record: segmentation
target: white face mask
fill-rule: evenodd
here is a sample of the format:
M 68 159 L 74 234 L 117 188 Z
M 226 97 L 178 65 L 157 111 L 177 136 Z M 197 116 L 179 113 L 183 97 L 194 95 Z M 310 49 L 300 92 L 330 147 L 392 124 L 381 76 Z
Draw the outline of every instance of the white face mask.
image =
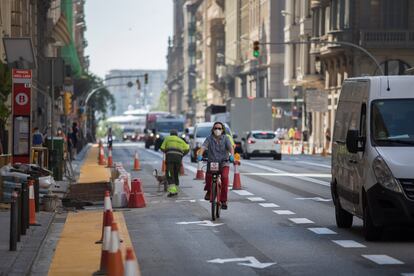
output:
M 214 129 L 214 133 L 216 136 L 220 136 L 222 133 L 222 131 L 217 129 L 215 131 Z

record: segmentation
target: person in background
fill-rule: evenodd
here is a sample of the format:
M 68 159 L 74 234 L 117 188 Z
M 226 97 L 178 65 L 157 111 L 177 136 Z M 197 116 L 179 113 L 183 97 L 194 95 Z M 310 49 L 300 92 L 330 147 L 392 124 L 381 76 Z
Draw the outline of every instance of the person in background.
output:
M 78 142 L 78 136 L 79 130 L 75 121 L 72 125 L 72 130 L 70 138 L 71 142 L 72 150 L 72 158 L 74 159 L 76 158 Z
M 42 133 L 41 134 L 38 127 L 36 127 L 33 129 L 32 142 L 32 146 L 35 147 L 42 147 L 44 141 Z
M 288 132 L 288 136 L 289 140 L 293 140 L 294 139 L 295 131 L 293 127 L 291 127 Z
M 112 149 L 113 140 L 112 129 L 111 127 L 108 128 L 107 139 L 108 149 Z

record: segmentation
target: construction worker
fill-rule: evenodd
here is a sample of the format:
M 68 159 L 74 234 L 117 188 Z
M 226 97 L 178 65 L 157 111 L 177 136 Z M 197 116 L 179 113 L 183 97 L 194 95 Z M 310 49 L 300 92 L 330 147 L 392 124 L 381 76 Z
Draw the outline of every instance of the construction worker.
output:
M 182 139 L 178 135 L 177 130 L 171 130 L 170 135 L 165 138 L 160 148 L 166 155 L 166 175 L 168 183 L 168 197 L 174 196 L 178 194 L 179 178 L 180 168 L 182 163 L 182 159 L 189 151 L 189 145 Z

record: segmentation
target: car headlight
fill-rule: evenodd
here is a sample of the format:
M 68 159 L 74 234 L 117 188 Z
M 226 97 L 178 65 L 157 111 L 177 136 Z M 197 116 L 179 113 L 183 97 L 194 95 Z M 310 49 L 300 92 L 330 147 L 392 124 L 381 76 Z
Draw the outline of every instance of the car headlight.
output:
M 155 135 L 152 133 L 151 132 L 150 137 L 153 137 Z
M 123 139 L 127 139 L 127 135 L 122 136 L 125 138 Z
M 184 134 L 182 134 L 181 137 L 184 138 L 187 136 Z
M 402 190 L 400 186 L 394 176 L 393 176 L 391 171 L 383 159 L 379 155 L 373 162 L 373 170 L 377 180 L 379 184 L 388 189 L 402 194 Z
M 156 134 L 156 137 L 157 139 L 161 137 L 160 136 L 159 134 Z

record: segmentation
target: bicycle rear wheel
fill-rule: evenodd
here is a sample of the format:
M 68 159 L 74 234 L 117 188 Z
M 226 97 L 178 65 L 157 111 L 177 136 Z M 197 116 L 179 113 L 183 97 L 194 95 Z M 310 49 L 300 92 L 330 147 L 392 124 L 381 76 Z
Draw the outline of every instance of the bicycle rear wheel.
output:
M 211 187 L 211 212 L 212 220 L 214 221 L 216 217 L 216 209 L 218 206 L 216 204 L 216 181 L 213 176 L 213 179 Z

